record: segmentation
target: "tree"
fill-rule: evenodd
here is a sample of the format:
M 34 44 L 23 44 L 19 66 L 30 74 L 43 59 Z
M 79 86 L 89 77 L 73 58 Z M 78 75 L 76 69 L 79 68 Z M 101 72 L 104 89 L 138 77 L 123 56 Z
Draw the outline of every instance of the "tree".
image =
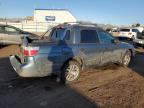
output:
M 140 23 L 136 23 L 135 27 L 136 25 L 136 27 L 140 27 Z

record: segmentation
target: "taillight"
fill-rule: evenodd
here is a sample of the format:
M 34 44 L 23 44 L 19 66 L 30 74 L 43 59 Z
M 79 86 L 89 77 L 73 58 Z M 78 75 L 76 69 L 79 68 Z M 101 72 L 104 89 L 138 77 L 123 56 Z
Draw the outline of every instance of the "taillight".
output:
M 128 35 L 132 35 L 131 31 L 129 34 L 128 32 Z
M 25 47 L 24 50 L 23 54 L 24 52 L 24 56 L 36 56 L 37 55 L 39 51 L 39 47 Z

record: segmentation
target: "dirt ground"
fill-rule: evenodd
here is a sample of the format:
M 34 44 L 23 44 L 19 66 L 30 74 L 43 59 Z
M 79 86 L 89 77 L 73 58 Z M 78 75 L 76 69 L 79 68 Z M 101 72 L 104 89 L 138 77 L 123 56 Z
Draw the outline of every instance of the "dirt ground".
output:
M 82 73 L 80 79 L 76 82 L 70 85 L 63 85 L 57 82 L 54 77 L 36 78 L 20 78 L 12 68 L 10 64 L 9 60 L 7 56 L 12 54 L 11 52 L 17 53 L 19 50 L 17 46 L 9 46 L 0 49 L 0 104 L 0 108 L 100 108 L 144 108 L 144 51 L 141 49 L 138 50 L 129 68 L 115 65 L 111 65 L 97 69 L 90 69 Z

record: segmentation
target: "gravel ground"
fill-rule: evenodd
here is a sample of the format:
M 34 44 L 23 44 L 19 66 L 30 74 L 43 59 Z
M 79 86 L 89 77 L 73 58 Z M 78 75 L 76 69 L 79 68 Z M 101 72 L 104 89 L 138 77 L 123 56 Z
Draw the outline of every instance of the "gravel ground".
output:
M 76 82 L 70 85 L 63 85 L 57 82 L 54 77 L 36 78 L 20 78 L 12 68 L 8 58 L 6 57 L 12 53 L 18 53 L 20 49 L 16 46 L 7 46 L 0 49 L 0 104 L 0 108 L 100 108 L 144 108 L 144 51 L 140 48 L 132 61 L 132 62 L 129 68 L 115 65 L 111 65 L 97 69 L 90 69 L 82 73 L 80 79 Z

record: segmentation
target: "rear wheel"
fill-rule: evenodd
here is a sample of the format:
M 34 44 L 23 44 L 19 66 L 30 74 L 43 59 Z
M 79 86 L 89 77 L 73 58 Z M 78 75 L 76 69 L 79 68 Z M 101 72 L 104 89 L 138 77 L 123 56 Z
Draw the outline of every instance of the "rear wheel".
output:
M 131 52 L 130 51 L 126 51 L 126 52 L 122 60 L 122 64 L 125 66 L 128 66 L 130 64 L 131 58 Z
M 60 77 L 62 82 L 65 83 L 71 83 L 76 81 L 76 79 L 77 81 L 80 75 L 81 69 L 81 68 L 79 63 L 75 61 L 71 60 L 73 61 L 70 61 L 64 65 L 64 67 L 62 69 L 61 76 Z

